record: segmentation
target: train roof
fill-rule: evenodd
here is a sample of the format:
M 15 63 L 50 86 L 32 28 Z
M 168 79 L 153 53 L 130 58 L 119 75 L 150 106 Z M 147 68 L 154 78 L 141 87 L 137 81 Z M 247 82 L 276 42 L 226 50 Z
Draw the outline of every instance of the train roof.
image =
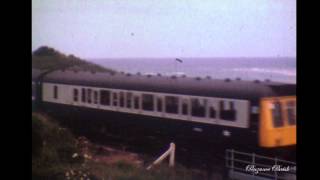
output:
M 83 71 L 72 71 L 68 70 L 62 71 L 61 70 L 52 72 L 46 75 L 42 81 L 46 82 L 68 84 L 90 86 L 110 88 L 131 90 L 181 94 L 201 96 L 218 97 L 242 99 L 255 99 L 263 97 L 296 95 L 296 84 L 288 84 L 275 82 L 234 80 L 228 79 L 223 80 L 219 79 L 214 79 L 209 77 L 203 78 L 187 77 L 183 77 L 155 75 L 147 75 L 123 73 L 107 73 Z
M 34 81 L 38 79 L 39 77 L 44 71 L 37 69 L 32 69 L 32 81 Z

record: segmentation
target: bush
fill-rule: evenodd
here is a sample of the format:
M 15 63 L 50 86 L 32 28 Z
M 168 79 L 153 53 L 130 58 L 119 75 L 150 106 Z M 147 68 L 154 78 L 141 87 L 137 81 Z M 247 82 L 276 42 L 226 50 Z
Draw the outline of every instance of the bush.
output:
M 83 163 L 83 158 L 72 158 L 72 155 L 78 151 L 73 135 L 65 129 L 60 127 L 57 123 L 47 117 L 33 114 L 32 117 L 32 174 L 35 179 L 43 179 L 40 177 L 47 177 L 44 179 L 59 179 L 59 177 L 64 174 L 66 168 L 79 164 Z

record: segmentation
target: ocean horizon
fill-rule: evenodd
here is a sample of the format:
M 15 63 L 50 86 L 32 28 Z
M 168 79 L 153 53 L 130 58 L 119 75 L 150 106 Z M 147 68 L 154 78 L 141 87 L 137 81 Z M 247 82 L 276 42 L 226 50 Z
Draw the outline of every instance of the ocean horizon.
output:
M 175 58 L 110 58 L 88 59 L 90 61 L 105 67 L 114 69 L 120 71 L 131 73 L 156 74 L 160 73 L 166 75 L 184 75 L 192 77 L 203 77 L 210 76 L 215 79 L 223 79 L 227 78 L 234 79 L 239 78 L 243 80 L 258 80 L 263 81 L 267 79 L 276 82 L 282 82 L 296 84 L 296 58 L 286 58 L 280 57 L 282 58 L 178 58 L 179 60 Z

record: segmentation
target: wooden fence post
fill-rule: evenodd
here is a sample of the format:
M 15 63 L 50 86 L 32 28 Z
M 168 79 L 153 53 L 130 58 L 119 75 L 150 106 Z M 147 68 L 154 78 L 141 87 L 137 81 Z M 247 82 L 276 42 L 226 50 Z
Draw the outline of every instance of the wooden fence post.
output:
M 175 144 L 174 143 L 170 143 L 170 151 L 171 149 L 170 153 L 169 166 L 170 167 L 174 167 L 175 161 Z
M 151 169 L 154 165 L 161 163 L 166 157 L 170 156 L 169 159 L 169 167 L 174 167 L 175 155 L 175 145 L 174 143 L 170 143 L 170 146 L 168 150 L 164 153 L 150 165 L 146 168 L 147 170 Z

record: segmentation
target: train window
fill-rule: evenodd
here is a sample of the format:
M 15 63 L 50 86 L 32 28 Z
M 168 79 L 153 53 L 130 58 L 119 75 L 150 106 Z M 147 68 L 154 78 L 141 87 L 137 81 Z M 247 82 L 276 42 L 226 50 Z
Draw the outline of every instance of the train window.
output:
M 182 104 L 182 114 L 184 115 L 188 115 L 188 99 L 183 99 Z
M 90 103 L 93 101 L 91 100 L 92 98 L 91 99 L 92 93 L 92 89 L 87 89 L 87 102 Z
M 209 110 L 209 114 L 210 118 L 216 118 L 216 111 L 214 107 L 212 105 Z
M 288 124 L 291 125 L 295 125 L 296 123 L 296 103 L 293 101 L 289 101 L 288 103 L 287 101 L 286 107 L 287 105 L 287 110 Z
M 227 105 L 224 101 L 220 101 L 219 106 L 220 104 L 220 119 L 225 120 L 231 121 L 235 121 L 236 119 L 236 111 L 234 107 L 234 102 L 229 102 L 229 108 L 226 108 L 225 105 Z
M 110 105 L 110 91 L 104 90 L 100 90 L 100 104 L 105 105 Z
M 82 102 L 86 102 L 86 89 L 82 88 Z
M 207 100 L 203 99 L 192 98 L 191 101 L 191 109 L 192 107 L 191 114 L 192 116 L 201 117 L 205 117 L 206 108 L 207 104 Z
M 73 89 L 73 99 L 76 103 L 78 100 L 78 89 Z
M 134 108 L 136 109 L 140 109 L 140 102 L 139 102 L 140 100 L 139 96 L 134 96 Z
M 120 102 L 119 105 L 120 107 L 124 107 L 125 100 L 124 97 L 124 92 L 120 92 L 119 97 Z
M 98 91 L 94 91 L 93 97 L 94 95 L 93 103 L 96 104 L 98 103 Z
M 283 119 L 282 116 L 282 108 L 281 103 L 277 101 L 278 102 L 274 102 L 272 108 L 272 115 L 273 123 L 274 127 L 280 127 L 284 125 Z
M 166 96 L 165 99 L 165 109 L 167 113 L 178 113 L 178 97 L 172 96 Z
M 117 92 L 113 92 L 112 94 L 113 100 L 113 106 L 117 106 L 118 104 L 118 96 Z
M 53 94 L 55 99 L 58 99 L 58 87 L 56 86 L 54 86 L 54 94 Z
M 153 111 L 154 109 L 154 101 L 153 103 L 154 99 L 154 96 L 150 94 L 142 94 L 142 109 L 144 110 Z
M 127 97 L 127 105 L 126 103 L 127 108 L 131 108 L 132 106 L 132 97 L 133 97 L 131 92 L 127 92 L 126 96 L 127 95 L 126 99 Z
M 162 112 L 162 99 L 161 98 L 157 98 L 157 110 L 160 112 Z

